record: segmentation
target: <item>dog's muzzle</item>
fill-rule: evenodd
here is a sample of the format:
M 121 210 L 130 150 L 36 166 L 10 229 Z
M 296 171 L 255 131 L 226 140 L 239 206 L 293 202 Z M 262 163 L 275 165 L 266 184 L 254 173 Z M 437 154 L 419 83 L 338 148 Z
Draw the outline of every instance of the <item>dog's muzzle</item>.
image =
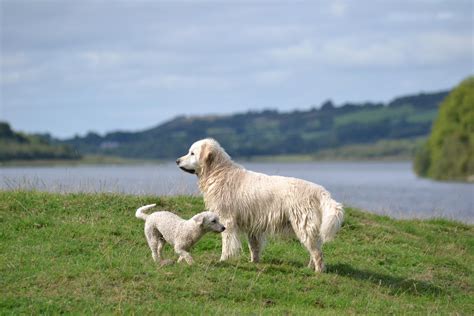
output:
M 195 174 L 195 170 L 185 168 L 179 165 L 181 160 L 178 158 L 176 161 L 176 163 L 180 169 L 188 173 Z
M 195 170 L 187 169 L 183 167 L 179 166 L 180 169 L 191 174 L 195 174 Z

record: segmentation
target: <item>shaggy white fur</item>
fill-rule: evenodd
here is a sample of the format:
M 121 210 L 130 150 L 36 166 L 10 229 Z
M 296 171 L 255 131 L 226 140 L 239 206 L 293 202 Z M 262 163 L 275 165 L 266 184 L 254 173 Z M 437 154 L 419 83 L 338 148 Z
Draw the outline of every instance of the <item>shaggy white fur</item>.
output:
M 149 215 L 143 212 L 152 208 L 157 204 L 151 204 L 137 208 L 135 217 L 145 220 L 145 234 L 147 241 L 152 253 L 153 260 L 160 263 L 162 259 L 162 249 L 166 242 L 172 245 L 175 251 L 179 256 L 178 263 L 184 259 L 190 265 L 194 262 L 189 252 L 189 250 L 206 232 L 222 232 L 226 229 L 219 221 L 218 216 L 211 212 L 203 212 L 193 216 L 190 220 L 185 220 L 170 212 L 165 211 L 155 212 Z
M 319 272 L 324 270 L 324 266 L 321 248 L 323 243 L 332 239 L 340 228 L 344 217 L 343 206 L 331 198 L 330 194 L 326 189 L 319 185 L 299 179 L 279 176 L 271 176 L 246 170 L 241 166 L 233 162 L 223 148 L 214 139 L 204 139 L 194 143 L 190 148 L 189 153 L 176 161 L 179 167 L 183 170 L 197 175 L 200 189 L 203 194 L 206 208 L 218 214 L 222 222 L 226 226 L 226 230 L 222 235 L 222 251 L 221 260 L 225 260 L 240 253 L 241 247 L 239 236 L 240 231 L 247 234 L 251 256 L 251 261 L 258 262 L 265 243 L 265 235 L 288 230 L 293 230 L 301 242 L 310 253 L 309 267 Z

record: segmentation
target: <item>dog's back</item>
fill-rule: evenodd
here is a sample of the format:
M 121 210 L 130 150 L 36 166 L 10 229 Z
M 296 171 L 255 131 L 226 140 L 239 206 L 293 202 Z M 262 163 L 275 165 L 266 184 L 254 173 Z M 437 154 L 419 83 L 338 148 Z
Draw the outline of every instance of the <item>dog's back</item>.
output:
M 161 236 L 169 243 L 173 246 L 175 242 L 176 236 L 180 231 L 180 226 L 185 220 L 173 213 L 166 211 L 159 211 L 151 214 L 147 216 L 145 224 L 145 228 L 151 226 L 158 231 Z

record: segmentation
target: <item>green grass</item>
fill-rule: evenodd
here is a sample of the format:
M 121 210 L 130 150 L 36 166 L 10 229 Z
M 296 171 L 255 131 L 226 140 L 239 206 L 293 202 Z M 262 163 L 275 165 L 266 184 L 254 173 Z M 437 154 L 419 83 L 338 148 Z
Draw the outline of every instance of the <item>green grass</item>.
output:
M 0 191 L 0 314 L 74 313 L 79 314 L 128 313 L 165 314 L 383 314 L 474 314 L 473 268 L 474 227 L 441 219 L 424 221 L 414 220 L 395 220 L 366 213 L 348 207 L 344 226 L 334 241 L 325 245 L 324 250 L 328 273 L 315 274 L 306 267 L 308 255 L 301 245 L 292 237 L 276 238 L 270 241 L 259 265 L 248 263 L 248 251 L 239 259 L 224 263 L 218 262 L 220 251 L 220 239 L 218 234 L 208 234 L 192 249 L 195 265 L 190 267 L 184 264 L 159 267 L 153 263 L 143 233 L 143 222 L 134 217 L 135 208 L 148 203 L 156 203 L 161 207 L 188 217 L 204 209 L 202 199 L 197 197 L 144 197 L 109 194 L 55 194 L 19 191 L 9 192 Z M 168 246 L 165 253 L 166 258 L 177 258 Z

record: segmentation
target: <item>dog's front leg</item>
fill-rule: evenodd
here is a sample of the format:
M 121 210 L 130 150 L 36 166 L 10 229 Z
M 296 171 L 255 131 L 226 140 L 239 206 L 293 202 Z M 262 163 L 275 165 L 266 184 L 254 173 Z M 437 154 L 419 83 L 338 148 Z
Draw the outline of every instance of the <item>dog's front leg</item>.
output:
M 227 224 L 225 231 L 221 233 L 222 237 L 222 252 L 221 256 L 220 261 L 224 261 L 230 258 L 235 257 L 239 255 L 241 250 L 241 244 L 238 233 L 237 229 L 231 225 Z
M 179 263 L 184 259 L 187 263 L 188 265 L 192 265 L 194 261 L 190 254 L 185 250 L 181 248 L 176 248 L 175 246 L 175 252 L 179 255 L 178 262 Z

